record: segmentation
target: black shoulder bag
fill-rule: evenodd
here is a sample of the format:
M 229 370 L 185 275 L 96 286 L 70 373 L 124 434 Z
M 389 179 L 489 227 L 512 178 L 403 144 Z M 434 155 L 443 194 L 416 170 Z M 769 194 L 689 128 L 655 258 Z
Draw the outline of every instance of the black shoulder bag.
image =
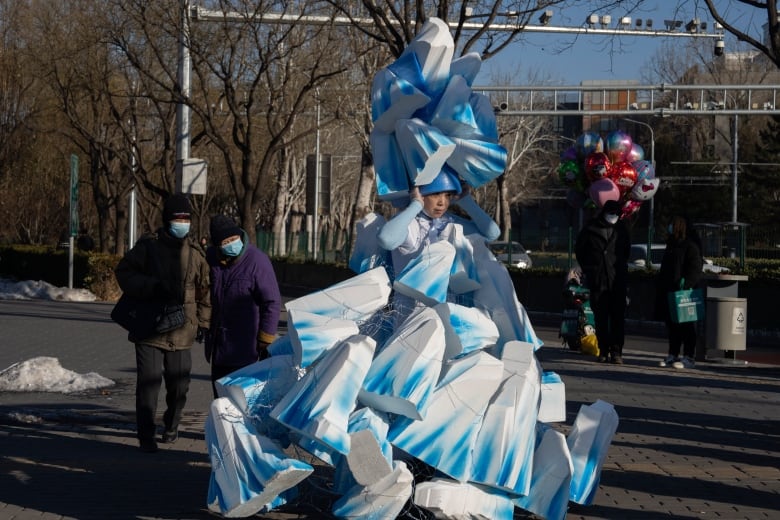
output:
M 159 300 L 143 300 L 123 293 L 112 310 L 111 315 L 112 320 L 128 331 L 128 340 L 135 343 L 151 336 L 168 332 L 180 328 L 186 321 L 182 305 L 178 303 L 169 303 Z M 162 269 L 159 258 L 156 243 L 152 242 L 151 253 L 154 267 L 158 274 L 162 275 Z

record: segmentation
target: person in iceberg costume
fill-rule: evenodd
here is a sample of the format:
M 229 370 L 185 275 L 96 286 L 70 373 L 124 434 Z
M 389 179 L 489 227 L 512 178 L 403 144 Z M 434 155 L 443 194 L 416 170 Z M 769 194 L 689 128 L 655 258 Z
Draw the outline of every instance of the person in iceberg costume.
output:
M 447 240 L 452 232 L 452 224 L 461 224 L 464 228 L 464 234 L 477 231 L 489 241 L 497 239 L 500 234 L 500 229 L 490 216 L 481 209 L 470 195 L 468 187 L 463 188 L 459 180 L 443 169 L 432 183 L 419 187 L 414 187 L 410 192 L 410 204 L 383 226 L 378 235 L 379 246 L 391 252 L 392 266 L 395 273 L 400 273 L 412 258 L 416 257 L 424 247 L 440 240 Z M 447 211 L 453 202 L 468 214 L 471 221 Z
M 500 234 L 500 229 L 490 216 L 482 210 L 470 195 L 468 185 L 463 186 L 458 177 L 443 169 L 432 182 L 421 187 L 415 186 L 410 191 L 410 204 L 383 226 L 378 234 L 378 245 L 390 252 L 392 269 L 396 274 L 401 273 L 411 260 L 418 256 L 425 247 L 441 240 L 450 240 L 455 223 L 464 227 L 464 234 L 479 233 L 488 241 L 495 240 Z M 410 298 L 396 293 L 394 305 L 403 316 L 422 304 L 412 302 Z M 461 217 L 449 211 L 449 206 L 454 203 L 458 205 L 472 220 Z

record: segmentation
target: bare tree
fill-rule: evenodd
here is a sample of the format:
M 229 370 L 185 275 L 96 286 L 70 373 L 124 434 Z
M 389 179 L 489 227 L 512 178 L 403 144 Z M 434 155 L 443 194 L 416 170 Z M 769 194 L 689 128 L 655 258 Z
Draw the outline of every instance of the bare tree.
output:
M 179 2 L 171 0 L 152 4 L 141 0 L 128 0 L 121 3 L 135 28 L 133 32 L 124 31 L 115 35 L 116 42 L 140 73 L 148 78 L 173 102 L 188 104 L 197 122 L 194 140 L 214 149 L 221 155 L 221 165 L 211 171 L 224 173 L 236 203 L 237 214 L 246 229 L 253 230 L 258 219 L 258 209 L 265 206 L 264 199 L 276 195 L 274 170 L 280 165 L 280 152 L 297 140 L 303 139 L 316 131 L 314 120 L 308 116 L 309 125 L 297 124 L 304 114 L 313 112 L 315 89 L 344 72 L 348 66 L 341 53 L 332 51 L 344 37 L 330 25 L 273 24 L 263 23 L 263 15 L 278 7 L 246 0 L 234 2 L 220 1 L 212 3 L 225 15 L 222 21 L 206 21 L 190 24 L 188 47 L 192 62 L 193 94 L 187 97 L 178 82 L 170 48 L 179 38 Z M 305 3 L 295 5 L 301 14 L 306 14 L 316 6 Z M 133 34 L 142 34 L 146 38 L 136 38 Z M 282 210 L 277 213 L 281 218 L 286 212 Z
M 777 0 L 766 0 L 762 1 L 750 0 L 733 0 L 732 2 L 718 3 L 713 0 L 703 0 L 707 8 L 715 21 L 721 24 L 726 32 L 730 33 L 738 40 L 746 43 L 753 47 L 769 58 L 776 66 L 780 68 L 780 24 Z M 739 4 L 739 9 L 732 9 L 732 4 Z M 764 39 L 759 38 L 758 34 L 764 34 Z

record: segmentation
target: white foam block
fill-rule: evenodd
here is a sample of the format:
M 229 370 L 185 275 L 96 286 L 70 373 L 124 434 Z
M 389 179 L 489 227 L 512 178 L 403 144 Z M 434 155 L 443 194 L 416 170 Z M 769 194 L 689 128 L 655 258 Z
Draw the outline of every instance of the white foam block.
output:
M 619 420 L 617 412 L 611 404 L 598 399 L 593 405 L 582 405 L 567 438 L 567 442 L 572 460 L 574 473 L 571 481 L 570 500 L 578 504 L 587 505 L 592 503 L 599 484 L 601 471 L 609 446 L 616 431 Z
M 486 312 L 480 309 L 447 302 L 432 307 L 440 316 L 444 326 L 447 347 L 444 354 L 444 359 L 446 360 L 481 349 L 489 349 L 495 347 L 499 335 L 497 327 Z
M 291 309 L 287 311 L 288 323 L 288 329 L 294 354 L 294 362 L 304 368 L 310 366 L 326 352 L 346 339 L 358 333 L 359 328 L 356 322 L 348 319 L 341 319 L 317 314 L 297 309 Z
M 426 87 L 425 92 L 434 97 L 438 96 L 445 86 L 450 75 L 450 66 L 454 52 L 454 42 L 448 26 L 445 21 L 431 16 L 424 24 L 421 30 L 403 52 L 401 58 L 410 53 L 415 55 L 420 66 L 422 77 Z
M 394 134 L 380 131 L 374 127 L 370 134 L 369 139 L 374 165 L 377 195 L 383 201 L 395 201 L 408 200 L 409 184 L 408 176 L 401 152 Z
M 387 437 L 393 445 L 409 454 L 414 456 L 459 481 L 466 481 L 471 474 L 472 452 L 485 410 L 491 397 L 498 387 L 502 379 L 503 363 L 486 353 L 480 351 L 446 363 L 446 370 L 443 374 L 439 386 L 434 393 L 424 419 L 419 421 L 401 417 L 392 422 Z
M 405 416 L 414 419 L 420 419 L 424 416 L 441 372 L 445 347 L 444 326 L 436 312 L 429 308 L 424 308 L 406 319 L 388 340 L 374 360 L 369 369 L 359 396 L 360 402 L 377 410 Z
M 386 222 L 385 218 L 377 213 L 371 212 L 362 218 L 356 225 L 356 238 L 353 252 L 349 260 L 349 266 L 354 272 L 359 274 L 384 265 L 389 265 L 389 253 L 378 244 L 378 235 L 379 231 Z
M 450 76 L 458 75 L 462 76 L 470 88 L 472 86 L 480 70 L 482 61 L 479 53 L 475 52 L 470 52 L 451 61 L 450 70 Z
M 498 328 L 501 342 L 524 341 L 533 344 L 536 350 L 544 344 L 537 336 L 525 309 L 517 298 L 512 280 L 505 266 L 496 260 L 483 241 L 473 240 L 472 244 L 474 249 L 474 258 L 477 269 L 481 287 L 474 292 L 474 300 L 478 302 L 489 311 Z
M 387 273 L 383 267 L 377 267 L 324 289 L 290 301 L 284 305 L 288 312 L 293 309 L 305 311 L 320 315 L 349 320 L 359 320 L 363 319 L 386 305 L 391 291 L 391 286 Z
M 281 434 L 278 423 L 268 420 L 268 416 L 273 408 L 302 375 L 293 361 L 292 355 L 280 355 L 266 358 L 229 374 L 215 381 L 215 385 L 218 396 L 228 398 L 245 415 L 250 419 L 257 430 L 264 435 L 274 438 Z
M 556 422 L 565 422 L 566 418 L 566 407 L 565 384 L 557 373 L 553 372 L 543 372 L 541 380 L 541 397 L 538 420 L 545 423 Z
M 480 287 L 478 280 L 477 268 L 474 264 L 473 257 L 473 248 L 470 239 L 465 236 L 463 225 L 454 222 L 448 240 L 455 247 L 455 256 L 450 273 L 449 290 L 456 294 L 463 294 L 474 291 Z
M 456 147 L 452 139 L 436 127 L 430 125 L 419 119 L 410 119 L 398 120 L 395 125 L 395 135 L 411 184 L 419 186 L 428 184 L 434 180 Z
M 414 503 L 419 506 L 432 512 L 436 518 L 466 520 L 509 520 L 513 518 L 514 505 L 509 497 L 502 493 L 471 484 L 457 482 L 447 479 L 436 478 L 419 483 L 415 486 Z
M 270 356 L 282 356 L 286 355 L 293 356 L 294 352 L 292 346 L 290 337 L 287 333 L 286 335 L 279 336 L 269 345 L 268 350 Z
M 346 457 L 348 466 L 353 476 L 356 483 L 362 486 L 369 486 L 374 484 L 391 473 L 393 468 L 384 457 L 379 444 L 371 431 L 365 430 L 360 430 L 355 432 L 350 433 L 351 441 L 350 453 Z
M 486 411 L 481 428 L 474 447 L 474 459 L 471 480 L 515 494 L 527 494 L 530 487 L 533 468 L 533 453 L 535 438 L 536 419 L 540 393 L 536 363 L 528 363 L 524 374 L 508 373 L 500 388 L 493 397 Z
M 537 430 L 537 441 L 534 454 L 533 471 L 531 486 L 528 494 L 514 499 L 515 504 L 519 507 L 549 520 L 563 520 L 566 516 L 568 501 L 568 493 L 573 469 L 571 460 L 564 435 L 547 426 L 539 423 Z
M 498 142 L 498 131 L 495 111 L 490 98 L 483 94 L 479 93 L 472 93 L 469 101 L 472 107 L 481 136 L 480 140 L 494 143 Z
M 375 342 L 372 338 L 362 335 L 355 335 L 328 352 L 289 392 L 271 412 L 271 417 L 304 436 L 312 438 L 343 454 L 349 453 L 349 436 L 347 431 L 349 416 L 355 407 L 357 396 L 374 354 Z
M 380 131 L 388 133 L 393 132 L 395 122 L 400 119 L 408 119 L 419 109 L 430 103 L 430 97 L 419 90 L 409 81 L 396 75 L 391 69 L 382 69 L 374 77 L 371 90 L 372 98 L 372 118 L 374 122 L 374 127 Z
M 227 398 L 219 398 L 212 401 L 205 426 L 205 434 L 212 470 L 207 502 L 209 509 L 226 517 L 244 517 L 253 515 L 270 503 L 281 493 L 291 488 L 310 475 L 314 470 L 309 464 L 287 457 L 279 446 L 269 439 L 258 434 L 240 411 Z
M 451 137 L 458 137 L 466 139 L 474 139 L 479 138 L 480 134 L 472 107 L 469 102 L 471 90 L 465 79 L 458 74 L 450 78 L 449 82 L 432 115 L 431 123 Z
M 487 141 L 461 138 L 453 135 L 452 139 L 457 145 L 447 160 L 447 165 L 457 172 L 460 177 L 474 188 L 479 188 L 498 177 L 505 171 L 507 162 L 507 151 L 501 144 Z
M 412 259 L 396 277 L 393 286 L 397 292 L 431 306 L 446 301 L 451 269 L 455 254 L 455 249 L 449 242 L 441 240 L 423 248 L 419 255 Z
M 387 433 L 389 426 L 389 420 L 385 413 L 375 411 L 368 407 L 363 407 L 351 413 L 348 430 L 351 435 L 361 431 L 370 432 L 373 436 L 386 462 L 387 467 L 392 468 L 393 464 L 393 451 L 392 446 L 387 440 Z M 337 454 L 337 459 L 334 464 L 335 468 L 333 480 L 334 493 L 343 494 L 357 484 L 348 465 L 347 457 Z M 350 453 L 354 450 L 354 443 Z
M 365 520 L 384 520 L 396 518 L 412 494 L 414 479 L 411 473 L 403 462 L 397 461 L 392 472 L 374 484 L 365 487 L 358 485 L 354 487 L 340 499 L 334 503 L 333 514 L 340 518 L 349 518 Z

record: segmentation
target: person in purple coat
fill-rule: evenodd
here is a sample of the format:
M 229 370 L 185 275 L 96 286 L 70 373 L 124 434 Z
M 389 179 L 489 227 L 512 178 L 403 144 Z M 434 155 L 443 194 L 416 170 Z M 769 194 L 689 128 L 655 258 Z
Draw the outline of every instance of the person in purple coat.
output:
M 210 227 L 211 246 L 207 250 L 206 256 L 210 269 L 212 313 L 210 330 L 204 334 L 206 358 L 211 365 L 212 388 L 216 399 L 217 394 L 214 382 L 221 377 L 267 357 L 269 344 L 275 339 L 281 307 L 281 296 L 275 273 L 269 257 L 248 241 L 246 232 L 227 216 L 217 215 L 211 218 Z

